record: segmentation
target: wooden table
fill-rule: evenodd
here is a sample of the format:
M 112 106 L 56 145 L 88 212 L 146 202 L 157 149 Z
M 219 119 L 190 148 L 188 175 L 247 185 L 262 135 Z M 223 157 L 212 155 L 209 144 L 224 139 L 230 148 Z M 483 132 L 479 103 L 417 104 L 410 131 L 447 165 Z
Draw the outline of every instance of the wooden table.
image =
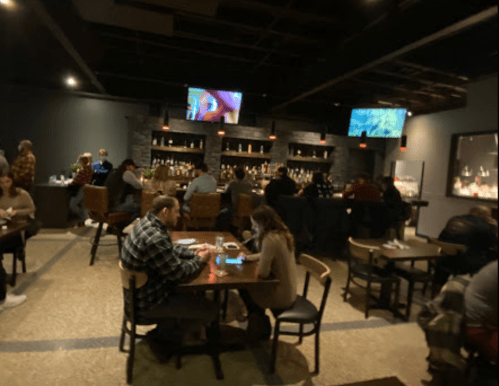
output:
M 226 264 L 226 269 L 229 274 L 223 277 L 219 277 L 215 273 L 217 266 L 215 261 L 211 260 L 204 268 L 200 274 L 191 282 L 179 285 L 179 289 L 194 290 L 213 290 L 217 291 L 229 289 L 250 288 L 257 286 L 275 285 L 280 282 L 277 280 L 266 280 L 258 278 L 258 262 L 250 262 L 237 265 Z M 172 232 L 172 239 L 174 242 L 181 239 L 195 238 L 199 244 L 205 243 L 215 245 L 215 236 L 224 236 L 224 242 L 236 242 L 241 249 L 235 250 L 225 249 L 225 253 L 231 258 L 236 258 L 242 252 L 246 254 L 251 254 L 230 232 Z
M 411 249 L 389 249 L 382 246 L 387 241 L 382 239 L 357 239 L 355 240 L 362 244 L 380 248 L 380 258 L 387 261 L 386 269 L 392 273 L 396 263 L 403 262 L 428 261 L 437 259 L 443 256 L 440 251 L 441 251 L 440 247 L 416 240 L 408 240 L 403 242 L 403 244 L 408 245 Z M 396 310 L 403 305 L 396 305 L 396 307 L 390 307 L 390 296 L 391 290 L 390 286 L 382 286 L 380 296 L 380 302 L 377 307 L 380 308 L 388 309 L 393 312 L 395 316 L 407 319 L 408 312 L 405 317 Z

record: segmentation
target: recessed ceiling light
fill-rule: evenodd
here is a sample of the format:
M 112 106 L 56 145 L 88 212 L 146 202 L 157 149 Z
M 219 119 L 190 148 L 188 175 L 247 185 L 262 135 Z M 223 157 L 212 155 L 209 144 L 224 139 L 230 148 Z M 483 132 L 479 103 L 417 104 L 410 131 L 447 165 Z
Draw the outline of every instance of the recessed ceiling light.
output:
M 4 5 L 8 6 L 12 5 L 11 0 L 0 0 L 0 3 Z
M 75 87 L 77 85 L 77 81 L 76 80 L 74 77 L 68 77 L 66 80 L 67 85 L 71 87 Z
M 409 117 L 412 117 L 413 115 L 412 111 L 408 111 L 407 114 Z

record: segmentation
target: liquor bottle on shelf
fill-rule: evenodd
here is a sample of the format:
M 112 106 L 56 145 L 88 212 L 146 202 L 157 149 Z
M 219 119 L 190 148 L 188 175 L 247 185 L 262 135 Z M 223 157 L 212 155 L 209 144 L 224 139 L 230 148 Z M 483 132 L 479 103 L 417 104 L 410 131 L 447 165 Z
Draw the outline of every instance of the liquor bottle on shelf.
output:
M 238 152 L 241 153 L 242 151 L 242 144 L 239 144 L 238 147 Z
M 297 156 L 300 157 L 301 155 L 301 150 L 297 150 Z
M 316 152 L 314 149 L 312 158 L 316 158 Z
M 260 147 L 260 154 L 263 154 L 264 152 L 264 147 L 262 144 Z
M 153 138 L 152 143 L 153 146 L 157 146 L 158 143 L 157 138 Z
M 228 152 L 230 151 L 230 147 L 229 142 L 226 143 L 226 147 L 225 151 Z
M 160 146 L 164 147 L 165 145 L 165 139 L 166 138 L 162 137 L 160 142 Z
M 324 159 L 327 159 L 328 157 L 328 153 L 327 149 L 324 153 Z
M 251 154 L 252 152 L 252 146 L 250 143 L 248 146 L 248 154 Z
M 294 149 L 292 146 L 290 149 L 290 154 L 289 154 L 292 158 L 294 155 Z
M 168 141 L 168 146 L 171 147 L 173 146 L 173 140 L 171 137 Z
M 184 141 L 184 148 L 187 148 L 187 141 Z
M 193 149 L 194 149 L 194 141 L 191 141 L 190 148 Z
M 204 144 L 202 139 L 200 142 L 200 145 L 199 147 L 202 151 L 203 147 Z

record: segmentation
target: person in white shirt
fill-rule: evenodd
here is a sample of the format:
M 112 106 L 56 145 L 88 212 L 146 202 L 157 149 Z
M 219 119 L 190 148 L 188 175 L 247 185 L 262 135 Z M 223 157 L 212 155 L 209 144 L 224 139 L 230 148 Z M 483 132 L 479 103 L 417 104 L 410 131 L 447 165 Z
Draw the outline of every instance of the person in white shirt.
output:
M 214 177 L 208 174 L 208 168 L 205 163 L 201 163 L 196 166 L 194 170 L 196 177 L 190 184 L 184 196 L 184 204 L 182 210 L 187 213 L 190 213 L 190 201 L 193 193 L 216 193 L 217 189 L 217 183 Z

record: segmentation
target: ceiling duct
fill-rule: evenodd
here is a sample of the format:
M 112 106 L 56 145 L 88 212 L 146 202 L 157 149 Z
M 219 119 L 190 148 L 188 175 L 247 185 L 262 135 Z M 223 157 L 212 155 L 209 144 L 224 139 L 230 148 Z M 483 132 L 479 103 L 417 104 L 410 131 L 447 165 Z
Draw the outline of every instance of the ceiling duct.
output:
M 135 8 L 130 6 L 117 4 L 112 0 L 73 0 L 74 3 L 83 19 L 90 22 L 115 26 L 137 31 L 145 32 L 159 35 L 172 36 L 174 25 L 173 15 Z
M 212 17 L 216 16 L 216 14 L 220 1 L 221 0 L 140 0 L 140 2 L 144 3 L 186 12 Z

